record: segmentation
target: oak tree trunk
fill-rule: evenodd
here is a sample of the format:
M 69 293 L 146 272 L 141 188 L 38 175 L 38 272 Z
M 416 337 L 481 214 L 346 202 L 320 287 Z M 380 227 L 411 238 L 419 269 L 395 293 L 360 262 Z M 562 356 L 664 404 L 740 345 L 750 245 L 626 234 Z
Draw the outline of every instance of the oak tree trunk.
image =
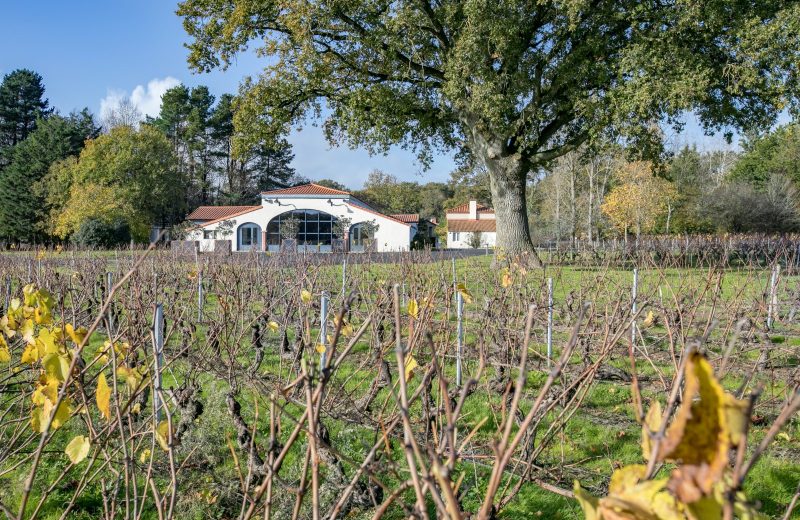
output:
M 529 259 L 531 265 L 538 267 L 542 265 L 531 240 L 529 226 L 526 199 L 526 190 L 528 171 L 529 167 L 517 156 L 507 156 L 496 158 L 484 157 L 484 163 L 489 171 L 492 199 L 497 221 L 496 232 L 496 249 L 510 255 L 515 256 L 525 254 Z

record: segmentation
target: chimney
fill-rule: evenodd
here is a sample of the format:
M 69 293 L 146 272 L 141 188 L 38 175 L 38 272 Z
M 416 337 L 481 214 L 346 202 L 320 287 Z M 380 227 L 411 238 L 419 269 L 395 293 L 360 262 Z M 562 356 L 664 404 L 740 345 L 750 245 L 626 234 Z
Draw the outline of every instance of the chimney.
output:
M 469 219 L 476 220 L 477 220 L 477 203 L 474 199 L 469 202 Z

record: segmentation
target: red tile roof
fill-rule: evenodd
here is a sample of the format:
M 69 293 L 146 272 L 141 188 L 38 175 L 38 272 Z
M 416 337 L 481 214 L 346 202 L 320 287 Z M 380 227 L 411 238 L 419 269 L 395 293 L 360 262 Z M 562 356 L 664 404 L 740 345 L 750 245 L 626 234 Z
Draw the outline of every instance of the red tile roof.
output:
M 214 220 L 227 217 L 242 211 L 258 208 L 261 206 L 200 206 L 193 211 L 188 215 L 187 220 Z
M 313 183 L 286 188 L 262 192 L 262 195 L 280 196 L 291 195 L 350 195 L 350 193 L 345 191 L 330 188 Z
M 199 224 L 198 227 L 202 228 L 223 221 L 227 220 L 262 208 L 262 206 L 248 206 L 243 208 L 242 210 L 216 219 L 204 222 Z
M 447 227 L 448 232 L 473 232 L 477 231 L 484 232 L 496 232 L 496 220 L 492 219 L 482 220 L 474 220 L 471 219 L 467 220 L 448 220 Z
M 351 206 L 379 216 L 383 217 L 390 220 L 393 220 L 402 224 L 406 225 L 410 227 L 410 224 L 399 219 L 394 216 L 390 216 L 382 213 L 365 205 L 355 204 L 351 202 L 344 202 Z
M 468 202 L 447 210 L 446 209 L 446 213 L 461 214 L 469 214 L 469 204 Z M 494 213 L 493 209 L 485 205 L 479 203 L 477 206 L 477 213 Z
M 395 219 L 407 223 L 418 223 L 420 220 L 419 214 L 395 214 L 390 216 Z

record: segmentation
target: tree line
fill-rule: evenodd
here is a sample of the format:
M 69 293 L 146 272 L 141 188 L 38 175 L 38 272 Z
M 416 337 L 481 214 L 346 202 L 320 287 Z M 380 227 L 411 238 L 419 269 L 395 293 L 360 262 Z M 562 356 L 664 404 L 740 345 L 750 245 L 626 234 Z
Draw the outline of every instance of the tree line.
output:
M 696 146 L 688 145 L 672 153 L 664 153 L 655 161 L 631 160 L 635 152 L 617 144 L 609 144 L 601 148 L 583 146 L 558 158 L 538 170 L 527 183 L 526 193 L 529 227 L 535 243 L 580 239 L 589 240 L 612 237 L 636 237 L 643 234 L 778 233 L 800 231 L 800 125 L 791 123 L 764 134 L 747 136 L 743 139 L 740 151 L 698 150 Z M 403 180 L 377 169 L 370 174 L 362 189 L 352 190 L 341 183 L 326 179 L 319 181 L 323 185 L 353 192 L 356 197 L 388 213 L 418 213 L 424 218 L 438 220 L 440 233 L 446 233 L 445 210 L 473 199 L 491 206 L 492 199 L 488 172 L 484 168 L 466 163 L 452 173 L 448 182 L 419 182 Z
M 5 75 L 0 86 L 0 239 L 8 243 L 48 243 L 70 241 L 83 245 L 106 246 L 150 239 L 152 227 L 166 228 L 182 222 L 188 211 L 202 204 L 249 204 L 257 202 L 259 191 L 290 185 L 296 175 L 290 164 L 293 154 L 288 142 L 254 142 L 233 154 L 235 95 L 223 94 L 217 100 L 205 86 L 190 88 L 179 84 L 165 93 L 158 116 L 144 118 L 129 101 L 124 100 L 100 121 L 87 108 L 64 115 L 49 105 L 41 75 L 21 68 Z
M 158 116 L 144 118 L 126 99 L 100 121 L 86 108 L 63 116 L 49 104 L 41 76 L 24 68 L 7 74 L 0 85 L 0 238 L 8 242 L 47 243 L 67 241 L 85 245 L 104 246 L 149 239 L 152 227 L 166 228 L 180 223 L 191 209 L 204 204 L 257 204 L 259 192 L 307 181 L 290 167 L 294 152 L 284 139 L 240 140 L 234 122 L 239 100 L 228 93 L 216 99 L 205 86 L 190 88 L 181 84 L 165 93 Z M 800 126 L 794 122 L 765 133 L 744 138 L 740 152 L 700 151 L 689 145 L 654 162 L 630 160 L 637 155 L 631 144 L 583 145 L 541 166 L 526 182 L 526 203 L 529 226 L 534 242 L 662 233 L 754 232 L 787 232 L 800 230 Z M 423 218 L 438 219 L 441 233 L 446 232 L 445 209 L 473 200 L 491 205 L 490 174 L 484 166 L 466 156 L 447 182 L 420 183 L 375 170 L 360 189 L 353 190 L 341 183 L 323 178 L 319 183 L 351 192 L 386 213 L 419 213 Z

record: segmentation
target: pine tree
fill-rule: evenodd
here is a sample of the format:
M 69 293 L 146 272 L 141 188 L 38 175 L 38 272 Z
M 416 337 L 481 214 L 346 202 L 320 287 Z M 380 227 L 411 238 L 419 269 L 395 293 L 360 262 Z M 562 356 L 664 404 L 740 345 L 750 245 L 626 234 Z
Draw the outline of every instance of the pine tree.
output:
M 51 112 L 48 106 L 48 101 L 44 96 L 45 89 L 40 75 L 27 69 L 18 69 L 4 76 L 3 80 L 0 86 L 0 153 L 6 151 L 6 156 L 9 149 L 26 139 L 36 126 L 37 120 L 48 116 Z M 0 167 L 4 162 L 0 156 Z

